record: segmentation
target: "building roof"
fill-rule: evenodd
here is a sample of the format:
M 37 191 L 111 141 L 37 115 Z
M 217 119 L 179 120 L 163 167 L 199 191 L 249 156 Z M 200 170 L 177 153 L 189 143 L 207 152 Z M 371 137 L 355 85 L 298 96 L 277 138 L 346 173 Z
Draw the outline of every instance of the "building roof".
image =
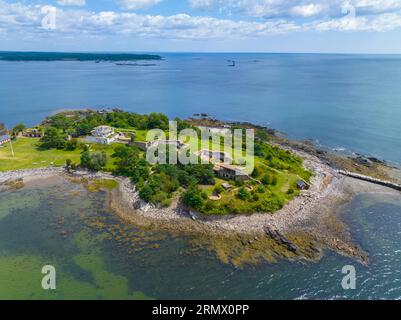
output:
M 298 180 L 296 183 L 298 188 L 303 188 L 308 187 L 308 184 L 305 182 L 301 180 Z
M 114 134 L 114 130 L 112 127 L 103 125 L 95 128 L 95 129 L 91 131 L 92 135 L 93 135 L 97 137 L 107 138 L 112 135 Z
M 214 169 L 217 170 L 218 170 L 222 168 L 236 173 L 236 175 L 247 175 L 247 174 L 242 167 L 237 166 L 229 164 L 221 163 L 219 163 L 215 165 Z
M 109 126 L 99 126 L 94 129 L 95 130 L 113 130 L 113 128 Z
M 236 166 L 230 164 L 220 163 L 216 166 L 218 166 L 225 169 L 233 171 L 237 171 L 241 169 Z
M 230 184 L 228 183 L 223 183 L 222 186 L 224 189 L 230 189 L 234 187 Z

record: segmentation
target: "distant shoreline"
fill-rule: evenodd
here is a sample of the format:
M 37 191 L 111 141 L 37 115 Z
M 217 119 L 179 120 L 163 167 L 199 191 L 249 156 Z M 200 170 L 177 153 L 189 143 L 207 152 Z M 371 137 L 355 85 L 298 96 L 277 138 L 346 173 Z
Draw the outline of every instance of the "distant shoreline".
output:
M 155 61 L 164 59 L 159 55 L 147 54 L 109 53 L 74 53 L 52 52 L 0 52 L 0 61 L 9 61 L 21 62 L 40 61 L 44 62 L 59 61 L 75 61 L 84 62 L 86 61 L 103 62 L 138 61 L 143 60 L 153 60 Z

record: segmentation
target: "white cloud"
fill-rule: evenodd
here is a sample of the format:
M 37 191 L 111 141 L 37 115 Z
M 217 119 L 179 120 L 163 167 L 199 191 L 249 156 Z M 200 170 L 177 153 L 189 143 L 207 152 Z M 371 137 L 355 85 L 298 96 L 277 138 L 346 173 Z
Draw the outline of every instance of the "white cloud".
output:
M 59 0 L 56 2 L 60 5 L 65 6 L 85 6 L 86 4 L 86 0 Z
M 401 9 L 401 1 L 399 0 L 356 0 L 352 2 L 349 2 L 354 5 L 356 9 L 360 11 L 365 12 L 372 14 L 377 13 L 391 12 L 396 11 Z
M 282 17 L 297 17 L 301 18 L 316 17 L 339 17 L 342 11 L 342 7 L 346 4 L 352 5 L 360 15 L 367 15 L 381 13 L 389 13 L 401 10 L 401 0 L 188 0 L 191 6 L 196 9 L 211 11 L 216 10 L 230 14 L 234 12 L 240 14 L 252 17 L 263 17 L 267 18 Z
M 17 33 L 28 35 L 42 34 L 47 37 L 50 33 L 56 35 L 74 37 L 85 35 L 100 37 L 122 34 L 148 38 L 157 37 L 171 39 L 231 39 L 262 38 L 271 35 L 305 31 L 316 31 L 320 32 L 331 31 L 368 31 L 381 32 L 401 28 L 401 11 L 396 11 L 360 16 L 353 18 L 340 16 L 336 18 L 332 17 L 321 17 L 320 7 L 308 6 L 295 7 L 295 15 L 313 19 L 307 21 L 295 19 L 290 15 L 284 18 L 262 19 L 256 21 L 221 19 L 204 16 L 193 16 L 186 14 L 176 14 L 167 16 L 157 15 L 147 15 L 130 12 L 115 12 L 111 11 L 97 12 L 74 8 L 57 8 L 57 29 L 51 31 L 42 29 L 43 6 L 37 5 L 29 5 L 18 3 L 7 3 L 0 0 L 0 30 L 4 33 L 11 35 Z M 366 6 L 367 0 L 360 0 L 358 4 Z M 205 2 L 214 0 L 201 0 Z
M 151 7 L 161 2 L 163 0 L 119 0 L 118 2 L 121 7 L 122 8 L 126 10 L 135 10 L 146 9 Z
M 324 6 L 319 4 L 315 4 L 311 3 L 312 4 L 301 5 L 293 7 L 288 11 L 294 16 L 310 17 L 315 16 L 319 14 L 325 10 Z

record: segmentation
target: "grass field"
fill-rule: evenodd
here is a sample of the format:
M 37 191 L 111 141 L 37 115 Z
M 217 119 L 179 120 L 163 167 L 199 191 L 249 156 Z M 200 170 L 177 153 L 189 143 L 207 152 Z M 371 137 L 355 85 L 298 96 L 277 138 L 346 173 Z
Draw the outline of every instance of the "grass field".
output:
M 7 171 L 23 169 L 28 169 L 46 167 L 52 165 L 57 166 L 61 166 L 65 165 L 66 159 L 71 159 L 73 163 L 79 163 L 82 150 L 78 149 L 74 151 L 54 150 L 56 149 L 46 150 L 40 150 L 38 147 L 39 139 L 35 138 L 19 138 L 13 142 L 13 146 L 15 157 L 12 156 L 10 144 L 0 147 L 0 171 Z M 113 153 L 114 145 L 103 145 L 91 144 L 90 149 L 92 151 L 105 151 L 109 157 L 109 162 L 106 170 L 111 170 L 113 167 L 113 162 L 110 157 Z

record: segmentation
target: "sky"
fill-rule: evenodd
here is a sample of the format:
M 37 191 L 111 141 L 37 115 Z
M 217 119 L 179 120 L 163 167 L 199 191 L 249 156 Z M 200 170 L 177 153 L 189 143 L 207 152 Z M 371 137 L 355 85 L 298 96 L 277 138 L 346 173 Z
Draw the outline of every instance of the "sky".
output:
M 47 51 L 167 52 L 171 51 L 188 52 L 303 52 L 326 53 L 401 53 L 401 0 L 15 0 L 0 0 L 0 50 Z

